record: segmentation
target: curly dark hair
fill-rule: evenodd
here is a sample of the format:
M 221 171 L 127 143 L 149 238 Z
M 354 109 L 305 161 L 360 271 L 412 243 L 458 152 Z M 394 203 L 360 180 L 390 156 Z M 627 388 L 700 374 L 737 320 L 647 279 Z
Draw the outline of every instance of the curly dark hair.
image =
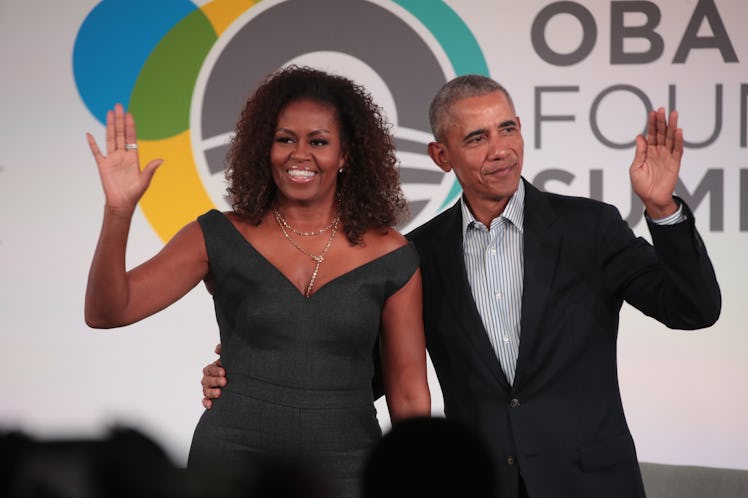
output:
M 332 106 L 336 111 L 343 149 L 347 157 L 344 173 L 338 175 L 337 192 L 342 229 L 351 244 L 360 243 L 366 229 L 393 227 L 405 213 L 407 205 L 400 186 L 393 141 L 388 124 L 382 112 L 365 89 L 346 78 L 307 67 L 290 66 L 269 75 L 248 100 L 239 118 L 227 157 L 228 166 L 226 176 L 229 182 L 228 192 L 232 197 L 234 212 L 257 226 L 276 200 L 277 188 L 272 178 L 270 159 L 270 153 L 279 114 L 284 107 L 294 101 L 309 99 Z

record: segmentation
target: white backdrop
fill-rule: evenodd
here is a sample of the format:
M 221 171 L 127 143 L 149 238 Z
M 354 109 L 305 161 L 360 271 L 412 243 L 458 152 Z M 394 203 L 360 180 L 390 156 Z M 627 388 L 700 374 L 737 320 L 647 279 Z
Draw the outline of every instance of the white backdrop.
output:
M 648 30 L 659 35 L 645 39 L 631 34 L 616 53 L 616 11 L 633 2 L 573 1 L 577 17 L 567 12 L 549 16 L 543 38 L 556 58 L 543 56 L 531 30 L 544 8 L 561 3 L 454 0 L 446 2 L 474 35 L 490 74 L 512 92 L 522 122 L 526 145 L 524 176 L 547 190 L 584 196 L 597 195 L 618 206 L 626 217 L 632 210 L 627 172 L 633 148 L 614 149 L 604 141 L 626 143 L 643 128 L 643 94 L 655 105 L 668 105 L 669 91 L 675 92 L 688 147 L 681 177 L 683 186 L 693 197 L 697 222 L 712 257 L 723 292 L 723 313 L 718 323 L 706 331 L 672 332 L 625 306 L 619 341 L 619 372 L 627 415 L 642 461 L 748 468 L 748 369 L 746 365 L 748 308 L 742 300 L 748 278 L 745 254 L 748 244 L 748 180 L 741 190 L 741 171 L 748 171 L 746 109 L 748 98 L 748 34 L 743 26 L 748 10 L 743 0 L 681 1 L 653 7 L 661 18 Z M 102 138 L 104 129 L 83 101 L 73 73 L 73 45 L 84 21 L 98 2 L 88 0 L 0 2 L 0 393 L 0 430 L 21 429 L 40 437 L 96 437 L 115 423 L 139 427 L 163 445 L 178 463 L 184 463 L 193 428 L 202 410 L 199 380 L 202 366 L 211 360 L 218 335 L 208 294 L 201 286 L 161 314 L 119 331 L 93 331 L 84 326 L 82 309 L 87 270 L 98 233 L 103 199 L 96 170 L 83 136 L 87 130 Z M 164 244 L 144 210 L 137 210 L 133 224 L 128 259 L 133 265 L 156 252 Z M 349 74 L 360 75 L 396 125 L 397 108 L 385 85 L 350 60 Z M 439 45 L 406 9 L 386 0 L 372 2 L 401 16 L 433 48 Z M 590 38 L 592 25 L 597 29 L 594 41 L 573 65 L 557 65 L 562 54 L 572 54 Z M 624 27 L 644 26 L 652 18 L 638 11 L 622 15 Z M 437 54 L 447 76 L 454 75 L 455 52 Z M 110 44 L 127 43 L 127 34 L 112 22 Z M 431 375 L 435 413 L 442 411 L 438 384 Z M 624 65 L 614 53 L 649 54 Z M 389 426 L 383 405 L 379 404 L 382 426 Z M 636 219 L 635 230 L 646 237 L 646 228 Z M 249 10 L 270 8 L 280 2 L 271 1 Z M 697 31 L 687 29 L 692 18 L 698 20 Z M 550 115 L 567 117 L 555 121 L 538 119 Z M 613 85 L 629 85 L 618 91 L 609 91 Z M 685 52 L 676 60 L 685 37 Z M 293 36 L 279 27 L 279 36 Z M 321 9 L 332 17 L 335 9 Z M 423 21 L 433 29 L 434 19 Z

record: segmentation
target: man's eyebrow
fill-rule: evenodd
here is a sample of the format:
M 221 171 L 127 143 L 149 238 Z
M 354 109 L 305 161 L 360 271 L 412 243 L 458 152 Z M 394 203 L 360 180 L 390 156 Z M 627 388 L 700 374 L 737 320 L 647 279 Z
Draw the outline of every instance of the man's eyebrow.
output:
M 480 128 L 470 132 L 463 137 L 463 141 L 468 141 L 472 138 L 476 136 L 483 135 L 488 133 L 488 129 L 484 128 Z M 516 127 L 518 122 L 514 119 L 510 119 L 500 123 L 497 128 Z
M 463 137 L 463 141 L 467 141 L 474 137 L 475 136 L 483 135 L 487 134 L 488 130 L 486 128 L 482 128 L 470 132 L 466 135 Z

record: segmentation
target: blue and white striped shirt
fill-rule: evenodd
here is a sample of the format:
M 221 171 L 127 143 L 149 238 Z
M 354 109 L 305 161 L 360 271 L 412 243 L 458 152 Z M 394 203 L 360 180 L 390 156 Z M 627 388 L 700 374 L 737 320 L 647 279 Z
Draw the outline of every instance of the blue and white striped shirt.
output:
M 476 220 L 464 200 L 461 201 L 465 266 L 473 297 L 490 341 L 508 381 L 512 385 L 519 348 L 521 309 L 524 267 L 523 252 L 524 210 L 524 184 L 520 181 L 518 191 L 511 197 L 501 215 L 491 222 L 490 230 L 482 223 Z

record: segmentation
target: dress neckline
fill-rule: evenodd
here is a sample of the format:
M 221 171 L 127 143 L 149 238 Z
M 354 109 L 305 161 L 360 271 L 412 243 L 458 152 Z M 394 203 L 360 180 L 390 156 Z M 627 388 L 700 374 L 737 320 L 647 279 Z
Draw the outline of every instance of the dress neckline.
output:
M 413 243 L 409 241 L 403 245 L 338 275 L 328 281 L 323 285 L 319 287 L 309 296 L 305 296 L 303 292 L 296 287 L 286 274 L 277 267 L 263 254 L 241 233 L 230 219 L 223 212 L 216 210 L 221 216 L 231 227 L 236 236 L 238 236 L 249 249 L 255 254 L 288 284 L 292 287 L 301 298 L 310 300 L 329 286 L 338 282 L 361 270 L 382 260 L 391 257 L 396 254 L 407 249 Z

